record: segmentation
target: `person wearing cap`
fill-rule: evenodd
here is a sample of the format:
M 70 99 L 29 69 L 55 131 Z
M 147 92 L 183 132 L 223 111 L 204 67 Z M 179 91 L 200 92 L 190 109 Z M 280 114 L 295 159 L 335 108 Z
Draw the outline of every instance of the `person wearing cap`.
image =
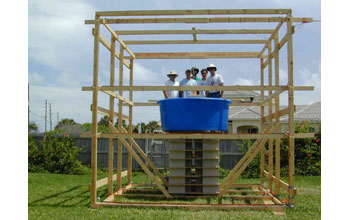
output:
M 200 86 L 207 86 L 207 79 L 208 73 L 207 69 L 202 69 L 201 71 L 202 79 L 198 81 L 197 80 L 197 85 Z M 206 97 L 206 92 L 204 91 L 200 91 L 199 93 L 200 97 Z
M 166 75 L 170 78 L 163 84 L 166 86 L 179 86 L 179 82 L 178 82 L 175 80 L 178 75 L 174 70 L 171 70 L 169 74 Z M 164 96 L 166 99 L 173 98 L 178 98 L 179 96 L 179 91 L 175 90 L 176 91 L 163 91 L 164 95 Z
M 197 81 L 201 80 L 199 79 L 201 78 L 197 77 L 198 72 L 199 74 L 199 69 L 195 67 L 193 67 L 191 68 L 192 76 L 191 78 Z
M 214 64 L 210 64 L 207 68 L 207 69 L 210 73 L 210 75 L 207 80 L 207 85 L 210 86 L 222 86 L 224 85 L 224 81 L 222 75 L 216 73 L 217 69 L 215 65 Z M 224 91 L 206 91 L 206 96 L 208 97 L 215 98 L 219 98 L 223 97 Z
M 195 80 L 191 78 L 191 71 L 192 70 L 188 69 L 185 71 L 186 77 L 185 79 L 184 77 L 184 79 L 180 81 L 180 86 L 196 86 L 197 84 Z M 195 94 L 194 91 L 179 91 L 179 97 L 181 97 L 185 98 L 191 95 L 194 95 Z

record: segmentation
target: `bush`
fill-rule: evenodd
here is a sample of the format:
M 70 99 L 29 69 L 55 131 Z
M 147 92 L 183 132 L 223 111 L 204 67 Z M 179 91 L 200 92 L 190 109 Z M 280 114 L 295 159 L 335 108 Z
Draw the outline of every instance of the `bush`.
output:
M 81 149 L 77 148 L 75 145 L 74 139 L 70 137 L 65 134 L 61 134 L 56 132 L 47 133 L 46 139 L 42 140 L 37 146 L 34 142 L 32 136 L 29 136 L 28 166 L 28 172 L 45 172 L 65 174 L 83 174 L 87 173 L 87 167 L 83 166 L 81 162 L 76 159 Z
M 295 174 L 305 176 L 317 176 L 321 174 L 321 126 L 319 125 L 315 138 L 295 139 Z M 258 154 L 251 162 L 242 174 L 241 176 L 244 178 L 255 178 L 260 177 L 260 154 Z M 281 151 L 281 176 L 288 176 L 288 145 L 289 147 L 288 139 L 282 139 L 280 147 Z M 307 122 L 304 121 L 300 123 L 296 123 L 295 129 L 295 133 L 310 133 L 314 132 L 314 128 Z M 243 140 L 241 141 L 237 142 L 240 150 L 244 155 L 252 145 L 252 140 Z M 265 148 L 265 169 L 268 170 L 268 148 L 266 143 Z M 275 146 L 273 155 L 275 156 Z M 274 159 L 274 167 L 275 165 L 275 157 Z

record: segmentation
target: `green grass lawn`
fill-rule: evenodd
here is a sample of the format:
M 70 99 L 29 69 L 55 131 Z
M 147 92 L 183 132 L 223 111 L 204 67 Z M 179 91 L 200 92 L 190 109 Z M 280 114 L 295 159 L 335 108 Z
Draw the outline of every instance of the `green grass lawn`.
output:
M 295 201 L 296 205 L 296 209 L 286 209 L 286 216 L 274 216 L 272 212 L 266 211 L 244 210 L 217 211 L 211 210 L 206 210 L 194 211 L 178 209 L 144 208 L 103 207 L 98 209 L 90 209 L 90 194 L 88 190 L 90 179 L 90 175 L 69 175 L 51 174 L 29 173 L 28 178 L 28 209 L 29 219 L 144 219 L 211 219 L 251 219 L 309 219 L 321 219 L 321 177 L 296 177 L 295 182 L 298 191 Z M 132 177 L 135 181 L 150 181 L 144 174 L 135 172 Z M 259 183 L 258 179 L 240 179 L 238 183 Z M 98 195 L 103 200 L 106 196 L 106 186 L 98 190 Z M 105 177 L 107 174 L 100 173 L 98 179 Z M 285 181 L 288 179 L 281 178 Z

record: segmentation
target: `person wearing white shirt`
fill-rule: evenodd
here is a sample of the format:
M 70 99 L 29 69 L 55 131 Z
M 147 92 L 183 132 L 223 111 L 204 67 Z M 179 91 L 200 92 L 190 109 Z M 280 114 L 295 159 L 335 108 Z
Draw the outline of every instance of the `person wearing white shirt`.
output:
M 163 84 L 166 86 L 179 86 L 179 82 L 178 82 L 174 79 L 179 75 L 173 70 L 172 69 L 168 75 L 166 75 L 170 78 Z M 173 98 L 178 98 L 179 96 L 179 91 L 175 90 L 176 91 L 163 91 L 164 95 L 164 96 L 166 99 Z
M 210 86 L 224 86 L 224 81 L 222 75 L 216 73 L 217 68 L 216 67 L 214 64 L 210 64 L 207 68 L 207 69 L 210 73 L 210 75 L 207 80 L 207 85 Z M 206 93 L 207 97 L 216 98 L 222 98 L 224 93 L 224 91 L 207 91 Z
M 197 85 L 200 86 L 207 86 L 207 79 L 208 73 L 207 69 L 202 69 L 201 71 L 202 79 L 198 81 L 197 80 Z M 199 93 L 200 97 L 206 97 L 206 95 L 205 91 L 200 91 Z
M 195 86 L 197 85 L 196 81 L 191 78 L 191 70 L 187 69 L 185 72 L 186 76 L 186 78 L 180 81 L 180 86 Z M 181 97 L 185 98 L 191 95 L 195 95 L 195 92 L 193 91 L 179 91 L 179 97 Z

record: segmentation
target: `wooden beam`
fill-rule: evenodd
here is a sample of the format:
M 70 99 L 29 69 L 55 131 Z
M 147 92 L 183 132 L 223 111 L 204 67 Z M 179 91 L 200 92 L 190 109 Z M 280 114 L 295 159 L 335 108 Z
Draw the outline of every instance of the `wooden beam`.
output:
M 102 16 L 158 16 L 181 15 L 240 15 L 240 14 L 244 15 L 251 14 L 251 15 L 256 14 L 276 14 L 278 15 L 283 14 L 287 14 L 291 13 L 291 9 L 203 9 L 198 9 L 196 10 L 146 10 L 124 11 L 97 11 L 95 15 Z
M 260 159 L 260 183 L 263 184 L 264 184 L 265 179 L 264 174 L 265 158 L 265 148 L 264 146 L 261 150 Z M 261 126 L 260 133 L 264 133 L 265 131 L 265 124 L 264 122 L 265 106 L 263 105 L 262 104 L 260 109 L 261 115 L 260 122 Z M 264 71 L 263 62 L 263 58 L 260 58 L 260 84 L 262 88 L 264 85 Z M 261 98 L 261 102 L 264 102 L 264 97 L 265 97 L 263 88 L 260 90 Z
M 128 154 L 128 183 L 131 184 L 132 182 L 132 156 L 129 152 Z M 132 127 L 133 121 L 133 105 L 129 105 L 129 133 L 133 133 L 133 125 Z M 132 86 L 133 86 L 133 79 L 134 63 L 134 59 L 131 59 L 130 62 L 130 68 L 129 81 L 129 85 Z M 133 91 L 129 91 L 129 98 L 132 103 L 133 100 Z M 133 143 L 131 142 L 133 141 L 129 140 L 130 145 Z
M 104 47 L 110 51 L 111 51 L 111 46 L 100 34 L 99 39 L 100 43 L 101 42 Z M 124 59 L 123 64 L 128 68 L 130 68 L 129 63 L 125 60 Z M 116 56 L 119 60 L 119 53 L 117 52 L 115 52 L 115 58 Z
M 281 91 L 277 91 L 265 99 L 262 103 L 263 104 L 268 102 L 277 97 L 282 93 L 285 91 L 283 90 L 279 90 Z
M 270 38 L 269 38 L 268 42 L 271 42 L 275 35 L 276 35 L 283 24 L 283 22 L 280 22 L 276 27 L 271 34 Z M 260 53 L 261 57 L 263 55 L 265 51 L 268 47 L 268 43 L 267 42 Z
M 121 100 L 121 101 L 126 103 L 127 105 L 132 106 L 133 104 L 133 102 L 120 95 L 117 94 L 112 91 L 101 91 L 113 97 L 119 99 L 117 100 Z
M 249 22 L 247 23 L 268 22 L 266 23 L 273 22 L 287 22 L 289 19 L 286 17 L 173 17 L 171 18 L 131 18 L 109 19 L 101 19 L 100 23 L 109 24 L 132 24 L 149 23 L 147 24 L 156 23 L 242 23 Z M 302 22 L 306 23 L 313 22 L 313 18 L 292 18 L 291 21 L 294 22 Z M 85 24 L 95 24 L 95 20 L 85 20 Z
M 285 192 L 289 192 L 289 187 L 288 183 L 284 182 L 283 180 L 279 180 L 279 185 L 285 190 L 287 191 Z M 297 190 L 295 187 L 293 190 L 293 195 L 297 195 Z M 272 175 L 273 181 L 277 183 L 276 177 Z M 264 173 L 267 175 L 269 175 L 269 171 L 268 173 L 265 169 Z
M 244 91 L 258 91 L 262 90 L 266 91 L 271 90 L 287 90 L 289 86 L 243 86 L 237 85 L 239 86 L 113 86 L 115 87 L 107 86 L 102 86 L 98 87 L 99 92 L 100 91 L 121 91 L 119 90 L 128 91 L 162 91 L 172 89 L 172 90 L 183 91 L 201 90 L 204 91 L 235 91 L 239 90 Z M 311 90 L 313 89 L 313 86 L 299 86 L 300 88 L 298 89 L 298 87 L 294 87 L 295 90 Z M 82 87 L 82 91 L 93 91 L 93 87 Z
M 281 117 L 289 113 L 289 111 L 288 107 L 287 107 L 283 109 L 278 112 L 279 117 Z M 273 113 L 270 115 L 264 116 L 263 118 L 264 122 L 266 120 L 270 120 L 270 118 L 274 118 L 276 117 L 276 113 L 277 112 Z M 296 110 L 296 106 L 294 104 L 294 111 Z
M 109 110 L 101 107 L 97 107 L 97 112 L 100 114 L 109 116 Z M 124 115 L 122 116 L 124 120 L 128 120 L 130 118 L 126 115 Z M 114 117 L 118 117 L 118 113 L 116 112 L 114 112 Z M 91 111 L 93 107 L 91 104 Z
M 189 35 L 196 34 L 248 34 L 272 34 L 274 30 L 272 29 L 198 29 L 194 30 L 121 30 L 115 31 L 116 34 L 121 35 L 162 35 L 177 34 L 175 35 L 182 34 L 191 34 Z
M 132 41 L 124 41 L 125 44 L 130 45 L 145 45 L 149 44 L 153 45 L 154 44 L 264 44 L 268 42 L 267 40 L 134 40 Z
M 108 138 L 112 137 L 117 138 L 123 138 L 146 139 L 200 139 L 217 139 L 228 140 L 233 139 L 231 140 L 240 139 L 247 139 L 270 138 L 287 138 L 288 136 L 287 134 L 283 133 L 268 133 L 260 134 L 262 133 L 254 134 L 249 134 L 235 133 L 223 134 L 201 133 L 160 133 L 156 134 L 150 133 L 135 133 L 131 134 L 127 133 L 102 133 L 101 136 L 103 138 Z
M 228 58 L 259 58 L 259 53 L 257 52 L 178 52 L 174 53 L 135 53 L 136 58 L 134 59 L 202 59 L 219 58 L 223 58 L 221 59 Z M 129 59 L 132 57 L 127 56 L 124 58 Z
M 122 47 L 128 52 L 131 57 L 135 58 L 135 55 L 134 54 L 126 45 L 114 31 L 109 25 L 104 22 L 104 19 L 102 23 L 104 24 L 104 25 L 116 40 L 120 43 L 121 47 Z
M 99 188 L 108 184 L 108 177 L 101 179 L 96 182 L 96 188 Z M 125 170 L 126 171 L 122 171 L 121 176 L 122 178 L 126 176 L 127 176 L 127 171 Z M 112 182 L 116 181 L 117 179 L 117 174 L 114 174 L 112 177 Z M 89 190 L 91 190 L 91 185 L 88 186 Z
M 270 176 L 269 177 L 269 189 L 271 193 L 273 189 L 272 175 L 273 173 L 273 139 L 269 139 L 268 142 L 268 159 Z M 268 73 L 268 85 L 271 86 L 272 86 L 272 60 L 269 58 Z M 272 108 L 272 99 L 269 99 L 268 104 L 268 111 L 270 115 L 271 115 L 273 111 Z M 271 117 L 268 122 L 268 129 L 271 131 L 273 127 L 273 122 Z M 268 45 L 268 56 L 270 57 L 270 56 L 272 52 L 272 46 L 271 41 Z M 268 91 L 269 97 L 273 96 L 272 95 L 272 90 Z

